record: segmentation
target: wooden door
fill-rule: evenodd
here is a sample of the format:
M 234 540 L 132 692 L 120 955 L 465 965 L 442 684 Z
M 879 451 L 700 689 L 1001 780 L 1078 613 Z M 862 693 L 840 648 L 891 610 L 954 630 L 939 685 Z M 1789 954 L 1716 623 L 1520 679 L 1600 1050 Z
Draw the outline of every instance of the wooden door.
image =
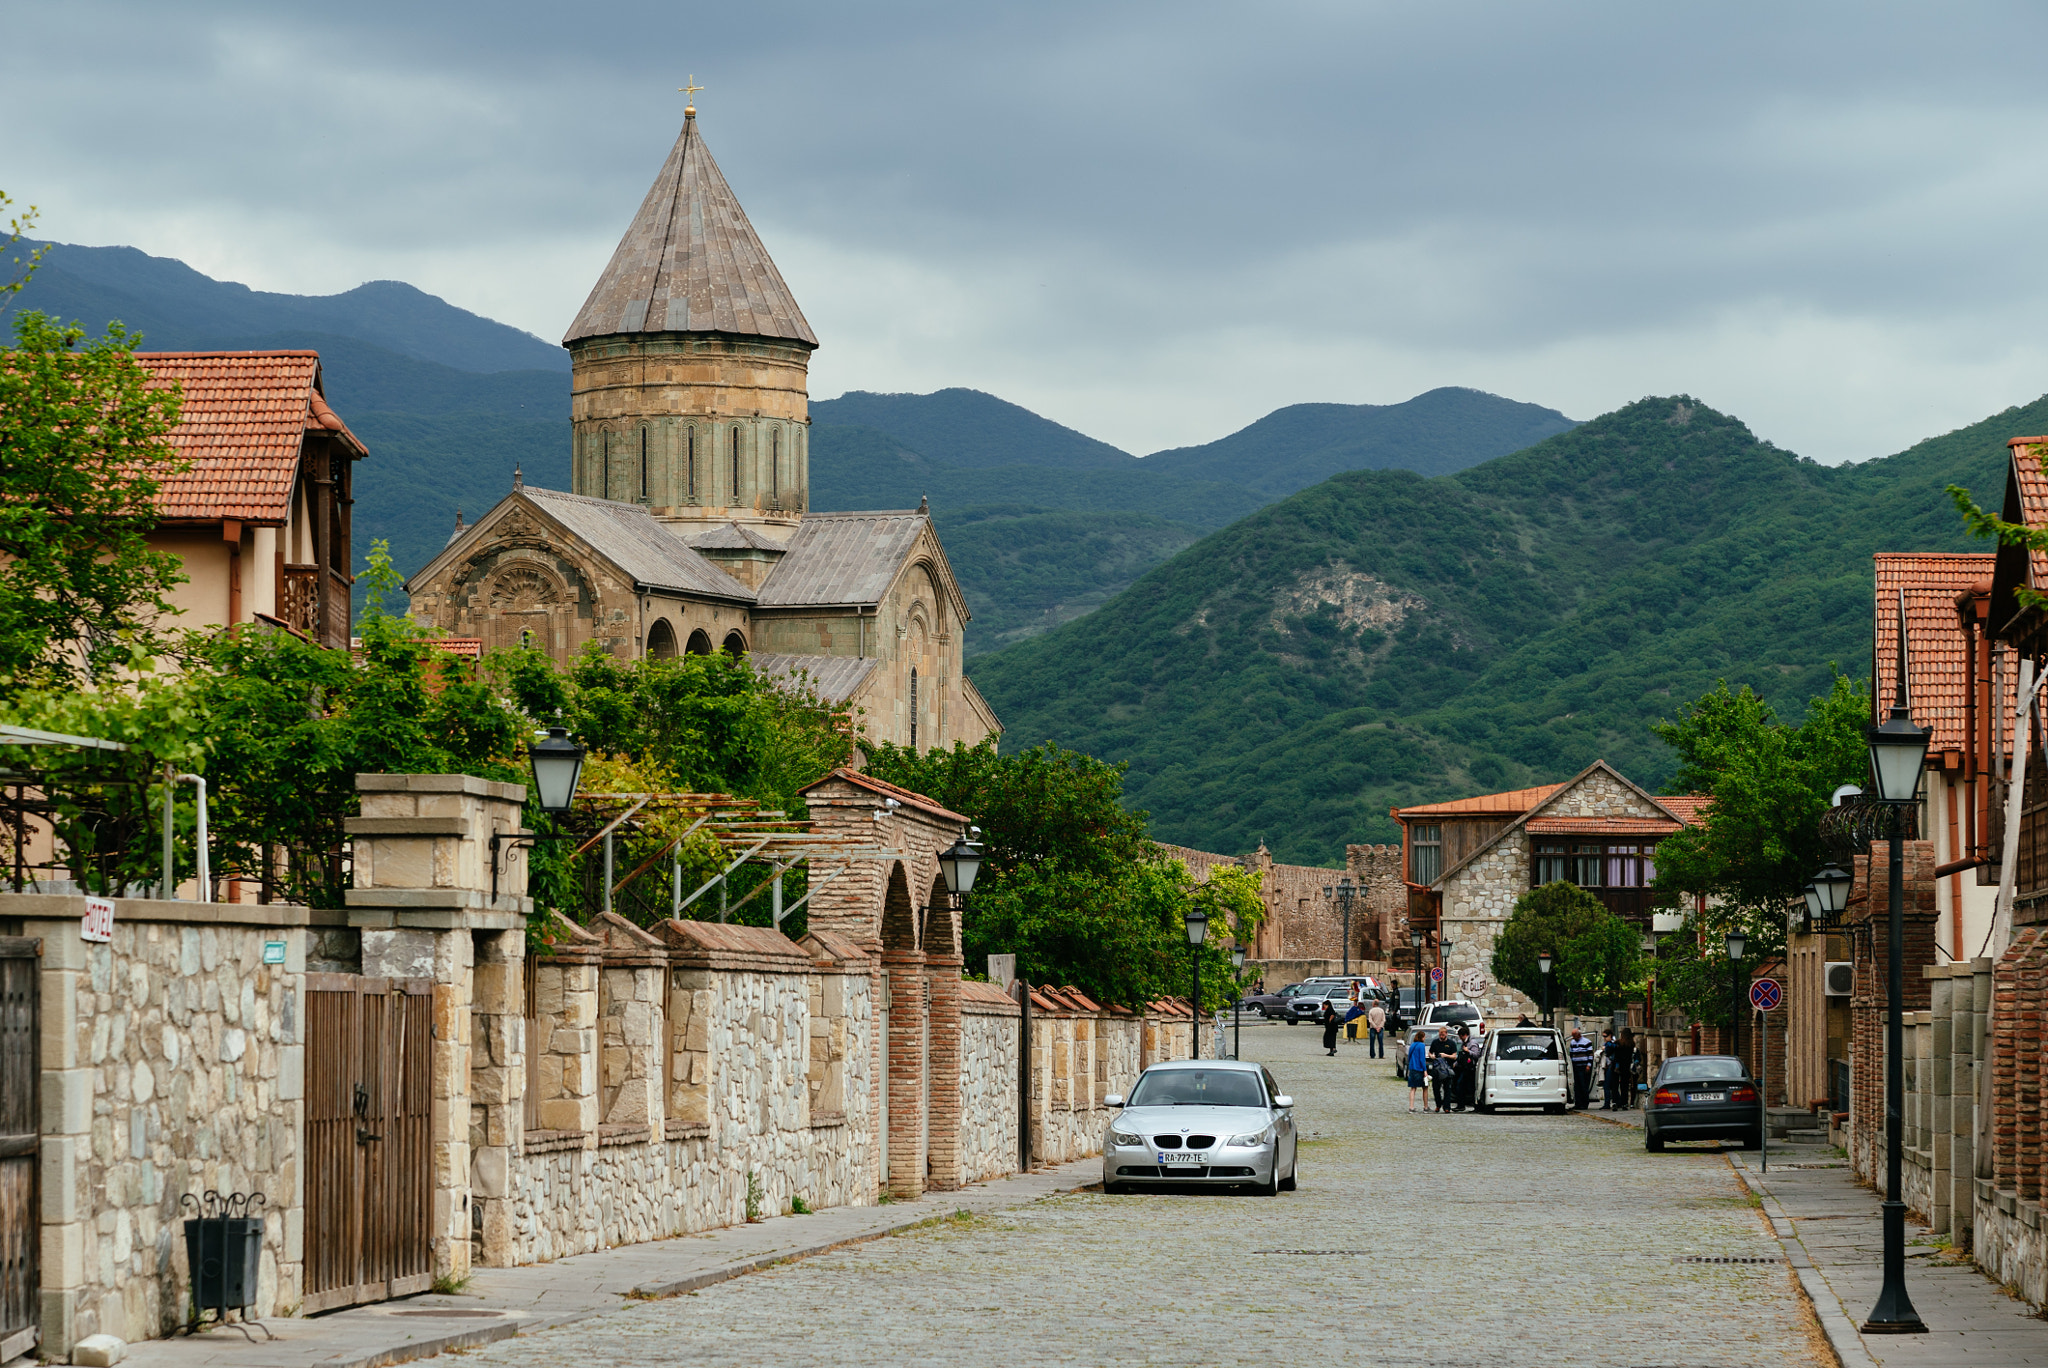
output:
M 0 936 L 0 1363 L 27 1353 L 39 1343 L 39 1259 L 40 1045 L 39 998 L 40 940 Z
M 416 1293 L 432 1286 L 430 1117 L 431 985 L 425 980 L 389 980 L 330 974 L 307 974 L 306 1313 Z

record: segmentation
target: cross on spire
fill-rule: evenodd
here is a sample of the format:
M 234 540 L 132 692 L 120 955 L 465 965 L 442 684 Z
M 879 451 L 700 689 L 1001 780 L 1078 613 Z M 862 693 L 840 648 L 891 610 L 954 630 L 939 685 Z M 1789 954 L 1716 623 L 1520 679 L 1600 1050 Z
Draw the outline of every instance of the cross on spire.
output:
M 686 79 L 686 86 L 678 88 L 679 92 L 686 94 L 686 106 L 685 111 L 686 117 L 693 117 L 695 112 L 693 95 L 706 88 L 694 84 L 694 74 L 692 73 Z

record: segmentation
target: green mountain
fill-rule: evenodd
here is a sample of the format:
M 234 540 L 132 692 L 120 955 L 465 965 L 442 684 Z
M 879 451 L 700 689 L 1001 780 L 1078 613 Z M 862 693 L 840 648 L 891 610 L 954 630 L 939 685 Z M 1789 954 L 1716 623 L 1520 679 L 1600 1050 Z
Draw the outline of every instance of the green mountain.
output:
M 1971 549 L 1941 490 L 1953 481 L 1996 497 L 2009 436 L 2048 427 L 2048 397 L 1878 461 L 1826 468 L 1758 440 L 1738 421 L 1686 398 L 1648 398 L 1509 456 L 1435 479 L 1400 470 L 1341 473 L 1205 538 L 1149 572 L 1098 612 L 976 661 L 975 681 L 1006 722 L 1006 745 L 1025 746 L 1049 739 L 1131 765 L 1127 791 L 1165 839 L 1214 850 L 1248 850 L 1263 839 L 1281 859 L 1335 864 L 1345 843 L 1396 839 L 1389 807 L 1560 779 L 1602 756 L 1648 786 L 1663 783 L 1673 762 L 1646 727 L 1721 678 L 1754 686 L 1790 717 L 1828 684 L 1830 662 L 1859 677 L 1868 670 L 1872 554 L 1879 550 Z
M 961 388 L 924 395 L 854 393 L 812 405 L 812 506 L 825 510 L 910 506 L 927 496 L 976 619 L 969 636 L 970 659 L 1089 612 L 1168 556 L 1274 500 L 1344 469 L 1396 466 L 1440 474 L 1521 448 L 1572 425 L 1561 413 L 1468 389 L 1444 388 L 1396 405 L 1295 405 L 1206 446 L 1137 458 L 993 396 Z

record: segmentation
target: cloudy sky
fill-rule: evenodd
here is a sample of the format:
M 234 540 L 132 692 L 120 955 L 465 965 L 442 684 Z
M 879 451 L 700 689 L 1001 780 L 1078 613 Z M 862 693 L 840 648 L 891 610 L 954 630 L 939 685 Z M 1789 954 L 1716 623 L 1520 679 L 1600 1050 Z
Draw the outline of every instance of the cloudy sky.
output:
M 44 237 L 135 246 L 262 289 L 321 294 L 393 277 L 553 340 L 564 330 L 659 167 L 680 123 L 683 79 L 694 72 L 704 135 L 821 337 L 812 393 L 981 387 L 1136 452 L 1211 439 L 1292 401 L 1392 402 L 1441 384 L 1471 385 L 1588 417 L 1645 394 L 1687 392 L 1744 418 L 1764 437 L 1824 461 L 1877 456 L 2048 392 L 2048 85 L 2038 70 L 2048 11 L 2037 5 L 1426 3 L 804 3 L 281 3 L 0 0 L 0 88 L 8 93 L 0 189 L 41 207 Z

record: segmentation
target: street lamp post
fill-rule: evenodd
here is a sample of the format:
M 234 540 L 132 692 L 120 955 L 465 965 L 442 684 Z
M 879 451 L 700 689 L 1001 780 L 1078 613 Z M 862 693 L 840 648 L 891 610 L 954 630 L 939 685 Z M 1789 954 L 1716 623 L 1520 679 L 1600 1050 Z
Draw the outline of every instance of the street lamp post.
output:
M 1542 980 L 1542 1007 L 1543 1025 L 1548 1026 L 1552 1025 L 1550 1003 L 1550 978 L 1554 960 L 1552 951 L 1544 951 L 1538 955 L 1538 965 Z
M 1201 1059 L 1201 1031 L 1200 950 L 1208 928 L 1208 914 L 1199 906 L 1193 906 L 1184 914 L 1184 927 L 1191 954 L 1193 977 L 1191 1059 Z
M 1240 978 L 1233 1008 L 1233 1059 L 1241 1058 L 1242 991 L 1241 972 L 1247 956 L 1247 948 L 1241 943 L 1234 943 L 1231 952 L 1232 969 L 1239 974 Z
M 1726 948 L 1731 967 L 1733 1001 L 1731 1021 L 1731 1052 L 1736 1058 L 1741 1059 L 1740 1030 L 1745 1000 L 1742 981 L 1741 964 L 1746 952 L 1746 934 L 1738 930 L 1729 932 L 1726 938 Z
M 1423 979 L 1424 975 L 1423 950 L 1425 936 L 1419 932 L 1413 932 L 1410 937 L 1415 959 L 1417 1020 L 1419 1020 L 1424 999 Z
M 549 817 L 563 817 L 570 811 L 580 779 L 586 749 L 569 738 L 566 727 L 549 727 L 547 735 L 529 744 L 528 752 L 535 803 Z M 576 839 L 571 835 L 511 834 L 493 833 L 490 839 L 492 904 L 497 901 L 499 882 L 499 850 L 504 847 L 533 844 L 539 841 Z
M 1915 801 L 1924 771 L 1931 732 L 1912 723 L 1907 695 L 1903 590 L 1900 596 L 1900 641 L 1894 702 L 1887 719 L 1869 733 L 1870 766 L 1877 788 L 1877 800 L 1890 808 L 1886 1047 L 1886 1196 L 1883 1205 L 1883 1284 L 1877 1303 L 1863 1327 L 1865 1333 L 1918 1333 L 1926 1330 L 1910 1300 L 1904 1280 L 1904 1204 L 1901 1193 L 1903 1086 L 1902 1029 L 1903 969 L 1903 830 L 1907 808 Z
M 1448 960 L 1454 944 L 1449 940 L 1441 940 L 1439 946 L 1439 993 L 1446 993 L 1449 987 L 1448 970 Z
M 1348 978 L 1350 971 L 1350 915 L 1355 888 L 1352 880 L 1347 875 L 1340 879 L 1336 887 L 1336 898 L 1341 913 L 1344 944 L 1343 957 L 1343 971 Z

